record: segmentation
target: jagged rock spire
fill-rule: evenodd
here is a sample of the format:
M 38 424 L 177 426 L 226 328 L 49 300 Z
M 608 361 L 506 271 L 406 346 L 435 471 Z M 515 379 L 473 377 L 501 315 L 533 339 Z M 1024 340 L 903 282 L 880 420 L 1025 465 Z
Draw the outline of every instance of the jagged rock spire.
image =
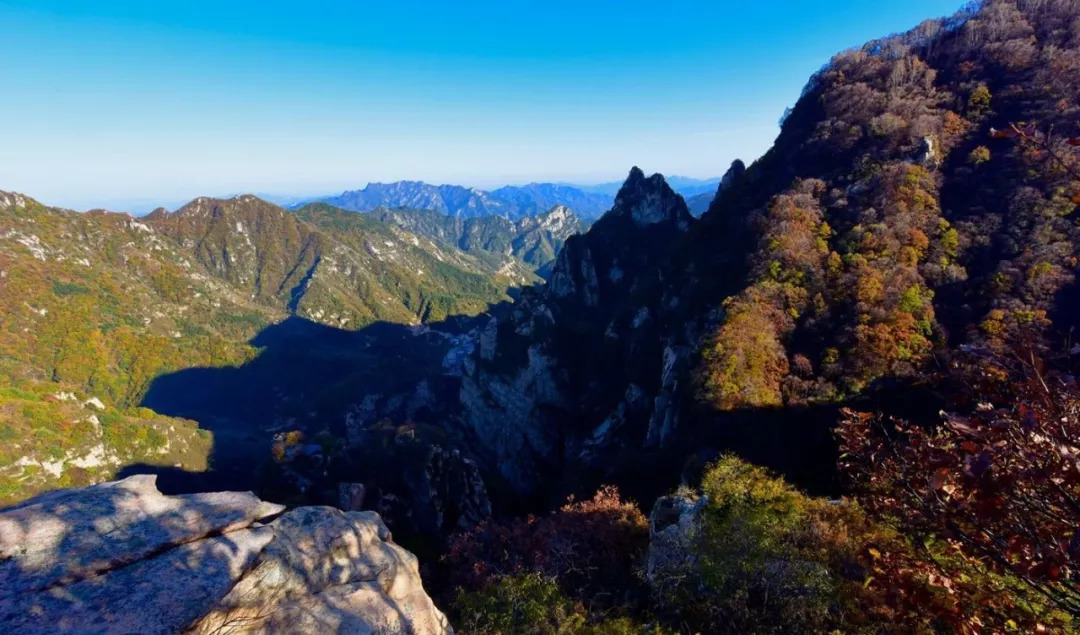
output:
M 644 172 L 635 165 L 617 194 L 615 203 L 610 214 L 617 216 L 625 216 L 631 218 L 637 225 L 642 227 L 664 223 L 676 225 L 680 230 L 688 229 L 693 219 L 683 198 L 670 187 L 662 175 L 658 173 L 646 178 Z

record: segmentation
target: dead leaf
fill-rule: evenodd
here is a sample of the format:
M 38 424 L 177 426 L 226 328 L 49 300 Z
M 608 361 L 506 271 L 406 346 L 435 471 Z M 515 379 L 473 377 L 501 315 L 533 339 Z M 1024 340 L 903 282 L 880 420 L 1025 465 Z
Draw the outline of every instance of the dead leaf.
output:
M 931 480 L 931 487 L 934 489 L 940 489 L 945 483 L 945 481 L 949 474 L 949 468 L 939 468 L 934 474 Z

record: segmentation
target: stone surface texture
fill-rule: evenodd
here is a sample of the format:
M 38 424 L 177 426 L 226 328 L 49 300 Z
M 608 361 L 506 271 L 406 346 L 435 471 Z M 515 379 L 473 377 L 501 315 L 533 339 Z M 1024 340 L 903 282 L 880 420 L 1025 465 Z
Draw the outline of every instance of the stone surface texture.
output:
M 306 507 L 285 511 L 282 506 L 261 501 L 251 493 L 229 492 L 166 496 L 157 491 L 155 476 L 142 475 L 86 488 L 50 492 L 0 512 L 0 633 L 138 633 L 144 635 L 178 633 L 351 633 L 429 635 L 452 633 L 446 619 L 423 590 L 416 557 L 392 542 L 389 530 L 375 512 L 346 512 L 330 507 Z

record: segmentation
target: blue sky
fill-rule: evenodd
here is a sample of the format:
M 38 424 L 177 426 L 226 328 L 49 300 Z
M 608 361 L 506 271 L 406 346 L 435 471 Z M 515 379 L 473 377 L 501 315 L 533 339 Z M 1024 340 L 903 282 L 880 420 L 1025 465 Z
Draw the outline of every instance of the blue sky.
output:
M 481 186 L 547 180 L 588 183 L 619 179 L 634 163 L 649 171 L 702 177 L 721 174 L 733 158 L 754 159 L 772 144 L 783 109 L 794 103 L 809 76 L 838 51 L 955 11 L 959 0 L 913 0 L 879 3 L 864 0 L 647 2 L 639 0 L 355 1 L 52 1 L 0 2 L 0 136 L 7 150 L 0 155 L 0 189 L 20 191 L 48 203 L 82 209 L 97 206 L 140 211 L 160 203 L 170 205 L 198 196 L 250 191 L 283 194 L 331 193 L 377 181 L 413 179 Z

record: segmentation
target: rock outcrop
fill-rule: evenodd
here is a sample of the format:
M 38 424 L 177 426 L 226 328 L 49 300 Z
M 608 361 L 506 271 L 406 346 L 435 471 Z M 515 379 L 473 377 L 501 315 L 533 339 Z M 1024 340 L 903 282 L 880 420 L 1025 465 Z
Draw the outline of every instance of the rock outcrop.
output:
M 323 632 L 440 634 L 452 631 L 421 585 L 416 558 L 392 542 L 386 526 L 374 512 L 344 512 L 330 507 L 306 507 L 285 512 L 282 506 L 264 502 L 249 493 L 228 492 L 166 497 L 157 490 L 155 476 L 142 475 L 86 488 L 52 492 L 0 511 L 0 631 L 16 633 L 244 633 Z
M 696 566 L 696 554 L 700 552 L 695 543 L 699 534 L 700 512 L 707 503 L 707 499 L 703 497 L 693 498 L 680 495 L 672 495 L 657 499 L 649 518 L 650 540 L 646 566 L 646 579 L 652 587 L 662 586 L 672 580 L 680 580 Z
M 647 178 L 642 170 L 635 165 L 619 192 L 610 215 L 627 215 L 641 227 L 663 223 L 675 225 L 680 231 L 686 231 L 693 220 L 686 206 L 684 199 L 668 186 L 662 175 L 655 174 Z
M 485 484 L 474 461 L 464 457 L 459 450 L 447 450 L 438 445 L 428 445 L 423 450 L 421 468 L 406 471 L 403 476 L 405 494 L 411 503 L 411 525 L 413 530 L 424 535 L 435 536 L 445 536 L 457 532 L 471 530 L 491 517 L 492 511 Z

